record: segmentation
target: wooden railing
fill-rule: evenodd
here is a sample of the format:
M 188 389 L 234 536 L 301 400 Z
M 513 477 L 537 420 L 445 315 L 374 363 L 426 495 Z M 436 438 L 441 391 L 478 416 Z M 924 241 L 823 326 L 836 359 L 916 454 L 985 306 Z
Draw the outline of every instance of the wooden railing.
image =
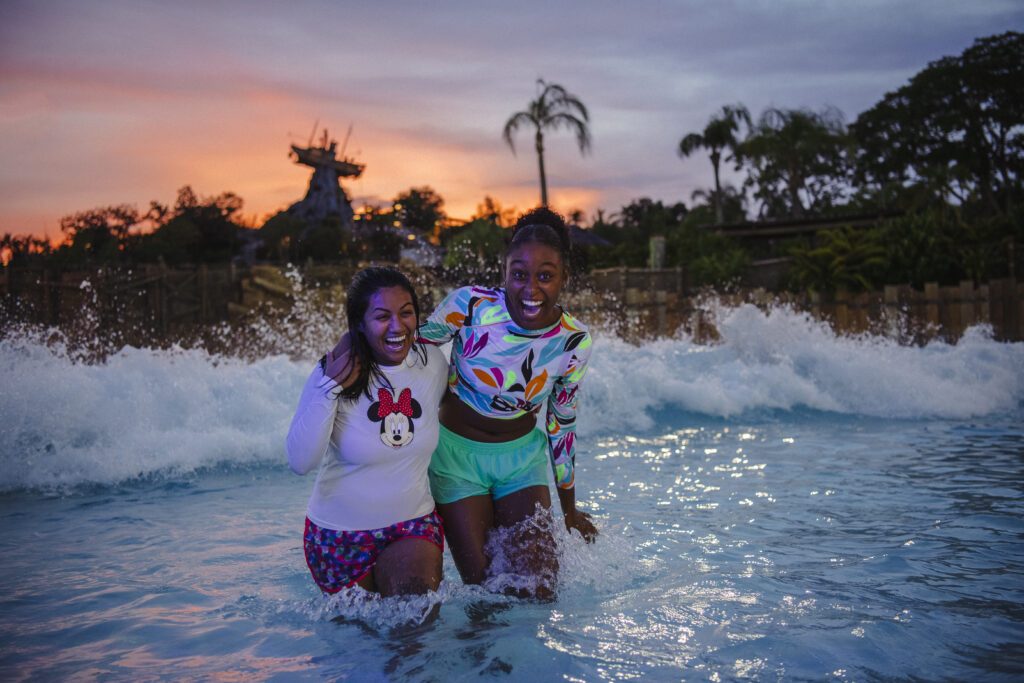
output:
M 904 341 L 920 343 L 937 337 L 955 342 L 971 325 L 990 324 L 997 340 L 1024 341 L 1024 285 L 1009 277 L 976 286 L 968 280 L 951 287 L 928 282 L 922 291 L 906 285 L 889 286 L 878 292 L 822 296 L 811 293 L 772 293 L 760 288 L 739 289 L 728 293 L 689 292 L 682 269 L 647 270 L 618 268 L 591 272 L 585 286 L 566 295 L 566 307 L 586 321 L 613 327 L 625 338 L 643 338 L 675 334 L 681 327 L 700 341 L 715 337 L 710 314 L 713 305 L 735 306 L 747 302 L 765 309 L 782 304 L 826 321 L 840 334 L 871 332 L 895 335 Z M 70 325 L 88 309 L 96 326 L 116 326 L 163 339 L 190 328 L 238 318 L 264 302 L 289 307 L 293 286 L 275 266 L 237 267 L 226 265 L 171 268 L 154 265 L 127 270 L 78 270 L 0 269 L 0 292 L 8 309 L 17 307 L 16 315 L 49 325 Z M 301 275 L 307 283 L 344 289 L 357 267 L 353 265 L 305 267 Z M 442 283 L 414 278 L 425 312 L 440 300 L 447 288 Z
M 833 297 L 813 293 L 769 292 L 762 288 L 738 288 L 727 293 L 689 292 L 685 284 L 685 274 L 679 269 L 656 270 L 616 268 L 590 273 L 591 292 L 583 291 L 576 295 L 574 311 L 600 317 L 612 312 L 606 324 L 617 325 L 622 336 L 638 338 L 671 335 L 681 328 L 701 340 L 714 335 L 709 326 L 711 305 L 735 306 L 747 302 L 765 309 L 782 304 L 808 313 L 816 319 L 827 321 L 838 334 L 880 333 L 919 343 L 938 338 L 955 342 L 971 325 L 990 324 L 995 338 L 1004 341 L 1024 341 L 1024 284 L 1010 277 L 976 286 L 969 280 L 954 286 L 941 286 L 937 283 L 926 283 L 923 291 L 903 284 L 887 286 L 881 291 L 868 293 L 837 292 Z

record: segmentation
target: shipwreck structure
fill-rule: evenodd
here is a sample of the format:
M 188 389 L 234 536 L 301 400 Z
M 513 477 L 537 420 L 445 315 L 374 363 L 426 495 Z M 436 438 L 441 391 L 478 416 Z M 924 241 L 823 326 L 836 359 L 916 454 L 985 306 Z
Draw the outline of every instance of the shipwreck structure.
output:
M 319 146 L 313 146 L 312 137 L 305 148 L 292 144 L 289 155 L 298 164 L 311 167 L 313 171 L 306 194 L 303 199 L 291 205 L 285 212 L 290 215 L 306 221 L 312 225 L 318 224 L 328 217 L 337 216 L 343 225 L 351 229 L 353 225 L 353 210 L 348 196 L 340 182 L 342 178 L 358 178 L 366 166 L 344 156 L 344 142 L 339 154 L 336 141 L 329 138 L 328 132 L 325 128 Z
M 403 226 L 397 221 L 385 225 L 356 218 L 349 196 L 341 184 L 341 179 L 360 178 L 366 165 L 343 155 L 351 130 L 351 126 L 339 151 L 337 142 L 329 137 L 328 131 L 324 129 L 318 145 L 312 143 L 316 130 L 316 126 L 306 146 L 290 145 L 289 157 L 299 164 L 313 169 L 306 194 L 302 199 L 267 220 L 261 230 L 260 238 L 252 243 L 243 258 L 252 263 L 261 250 L 277 253 L 277 258 L 284 258 L 291 248 L 292 257 L 296 252 L 295 245 L 307 245 L 297 250 L 301 258 L 312 257 L 307 250 L 324 251 L 325 258 L 337 258 L 340 251 L 347 253 L 345 245 L 356 244 L 356 249 L 365 252 L 369 241 L 379 232 L 389 233 L 399 239 L 398 258 L 408 258 L 421 265 L 441 265 L 444 251 L 432 244 L 417 228 Z M 336 240 L 339 251 L 335 251 L 332 240 Z

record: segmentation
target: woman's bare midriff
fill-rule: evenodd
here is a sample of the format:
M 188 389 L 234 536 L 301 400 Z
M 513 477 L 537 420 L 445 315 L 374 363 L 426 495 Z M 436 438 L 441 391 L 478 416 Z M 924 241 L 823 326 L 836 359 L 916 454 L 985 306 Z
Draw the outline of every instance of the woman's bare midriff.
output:
M 536 413 L 529 413 L 517 418 L 509 419 L 497 419 L 481 415 L 450 391 L 446 391 L 441 403 L 439 414 L 440 423 L 447 429 L 467 439 L 484 443 L 499 443 L 512 441 L 526 435 L 536 427 Z

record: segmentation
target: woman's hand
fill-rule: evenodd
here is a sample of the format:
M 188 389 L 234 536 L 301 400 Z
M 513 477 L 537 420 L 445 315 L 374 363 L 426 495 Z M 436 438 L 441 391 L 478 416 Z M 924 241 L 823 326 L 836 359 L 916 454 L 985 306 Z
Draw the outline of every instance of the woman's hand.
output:
M 346 389 L 353 384 L 359 374 L 359 365 L 358 358 L 350 354 L 351 346 L 350 334 L 346 332 L 335 347 L 327 352 L 324 372 L 325 376 L 329 377 Z
M 556 488 L 566 527 L 570 532 L 574 529 L 580 533 L 586 542 L 590 543 L 594 541 L 598 535 L 597 530 L 593 523 L 589 514 L 577 509 L 575 501 L 575 490 L 571 488 L 563 488 Z
M 592 521 L 590 514 L 577 509 L 573 509 L 570 514 L 564 515 L 566 527 L 569 531 L 576 529 L 582 536 L 586 542 L 591 543 L 595 540 L 598 535 L 598 531 Z

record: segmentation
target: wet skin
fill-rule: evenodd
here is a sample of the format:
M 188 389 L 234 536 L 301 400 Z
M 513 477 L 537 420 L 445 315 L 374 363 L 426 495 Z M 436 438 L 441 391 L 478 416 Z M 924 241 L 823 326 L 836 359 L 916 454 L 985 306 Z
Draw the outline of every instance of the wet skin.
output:
M 534 243 L 526 243 L 510 251 L 506 259 L 505 303 L 515 324 L 524 329 L 535 330 L 551 326 L 560 319 L 562 311 L 557 302 L 568 275 L 559 252 L 550 246 Z M 528 434 L 536 425 L 536 411 L 513 419 L 500 419 L 483 416 L 448 391 L 443 399 L 439 415 L 441 424 L 454 433 L 479 442 L 492 443 L 511 441 Z
M 378 592 L 385 597 L 400 594 L 421 594 L 438 588 L 442 577 L 442 550 L 429 541 L 417 538 L 404 538 L 392 543 L 380 553 L 372 570 L 358 581 L 359 586 L 370 591 Z M 370 298 L 367 310 L 358 326 L 367 341 L 375 361 L 382 366 L 394 366 L 403 362 L 412 346 L 418 322 L 410 293 L 402 287 L 379 288 Z M 325 373 L 347 388 L 354 382 L 358 374 L 358 363 L 349 357 L 350 341 L 347 333 L 333 350 L 328 352 Z
M 410 294 L 403 287 L 395 287 L 380 288 L 370 298 L 368 307 L 358 327 L 368 341 L 372 355 L 379 364 L 394 366 L 404 361 L 414 340 L 418 322 Z
M 457 568 L 465 583 L 479 584 L 486 578 L 489 561 L 484 551 L 490 529 L 511 527 L 536 513 L 537 505 L 547 509 L 551 504 L 548 486 L 532 486 L 494 500 L 490 495 L 474 496 L 436 506 L 445 523 L 445 534 Z M 547 245 L 530 242 L 511 249 L 506 258 L 505 300 L 514 323 L 525 330 L 538 330 L 554 325 L 563 314 L 557 300 L 569 274 L 559 251 Z M 439 413 L 440 423 L 454 433 L 477 442 L 496 443 L 512 441 L 527 434 L 536 427 L 536 410 L 515 419 L 497 419 L 481 415 L 450 392 L 446 392 Z M 553 553 L 554 541 L 548 533 L 535 533 L 517 541 L 515 551 L 524 559 L 523 566 L 531 566 L 533 575 L 555 578 L 557 574 L 557 558 Z M 596 537 L 596 531 L 587 514 L 576 509 L 574 489 L 557 489 L 567 528 L 576 529 L 589 541 Z M 548 581 L 526 596 L 546 600 L 554 599 L 554 584 Z

